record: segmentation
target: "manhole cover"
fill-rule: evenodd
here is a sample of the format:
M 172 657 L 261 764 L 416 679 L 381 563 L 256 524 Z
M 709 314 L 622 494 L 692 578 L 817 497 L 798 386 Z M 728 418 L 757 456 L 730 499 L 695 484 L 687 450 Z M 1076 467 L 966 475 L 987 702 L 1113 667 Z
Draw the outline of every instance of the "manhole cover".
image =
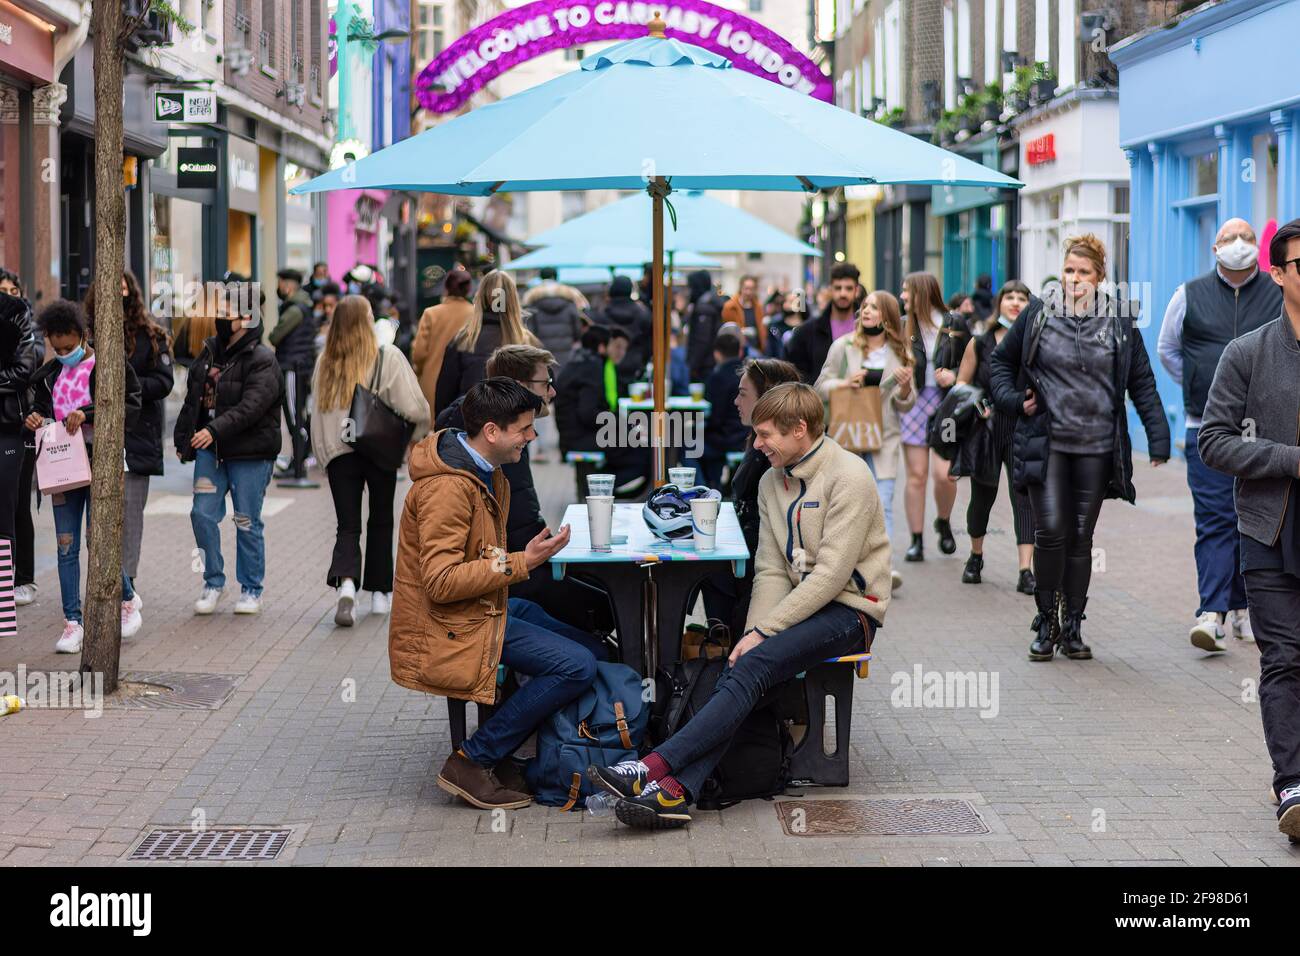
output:
M 288 828 L 266 829 L 225 828 L 196 831 L 189 829 L 161 829 L 151 831 L 135 849 L 128 859 L 134 861 L 193 861 L 274 860 L 283 849 L 292 830 Z
M 990 830 L 973 806 L 964 799 L 844 799 L 777 801 L 775 806 L 785 834 L 794 836 L 989 834 Z
M 108 705 L 130 709 L 161 709 L 216 710 L 231 697 L 239 678 L 232 675 L 162 672 L 130 672 L 121 675 L 118 692 L 108 700 Z

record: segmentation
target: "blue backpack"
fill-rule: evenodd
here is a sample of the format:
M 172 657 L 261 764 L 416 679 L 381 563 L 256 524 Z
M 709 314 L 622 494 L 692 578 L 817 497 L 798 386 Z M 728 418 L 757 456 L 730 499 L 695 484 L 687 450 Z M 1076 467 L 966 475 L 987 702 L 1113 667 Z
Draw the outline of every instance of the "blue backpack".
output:
M 585 776 L 588 765 L 607 766 L 626 760 L 637 759 L 650 717 L 649 704 L 643 698 L 645 687 L 639 674 L 627 665 L 598 662 L 596 679 L 588 690 L 545 720 L 538 731 L 536 757 L 527 764 L 525 777 L 538 803 L 568 810 L 580 805 L 579 801 L 597 792 Z

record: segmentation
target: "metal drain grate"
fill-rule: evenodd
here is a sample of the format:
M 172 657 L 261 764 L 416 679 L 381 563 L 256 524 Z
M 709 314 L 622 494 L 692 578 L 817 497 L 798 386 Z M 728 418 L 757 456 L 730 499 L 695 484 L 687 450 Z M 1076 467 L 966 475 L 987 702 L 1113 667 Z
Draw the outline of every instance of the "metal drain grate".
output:
M 775 806 L 785 834 L 793 836 L 896 835 L 941 835 L 986 834 L 991 832 L 973 806 L 964 799 L 842 799 L 777 801 Z
M 130 672 L 121 675 L 118 693 L 109 698 L 108 705 L 128 709 L 217 710 L 230 698 L 240 678 L 234 675 L 164 672 Z
M 229 861 L 242 860 L 265 861 L 276 859 L 283 849 L 292 830 L 288 828 L 278 829 L 251 829 L 228 828 L 197 831 L 187 829 L 161 829 L 151 831 L 129 856 L 131 861 Z

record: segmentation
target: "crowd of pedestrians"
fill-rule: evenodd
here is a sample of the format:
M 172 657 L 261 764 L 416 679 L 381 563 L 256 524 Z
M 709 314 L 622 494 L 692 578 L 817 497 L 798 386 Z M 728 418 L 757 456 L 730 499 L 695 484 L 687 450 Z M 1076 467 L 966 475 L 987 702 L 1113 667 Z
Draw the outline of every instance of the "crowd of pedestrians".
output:
M 551 273 L 522 294 L 508 272 L 447 272 L 440 302 L 409 323 L 372 268 L 359 265 L 335 283 L 321 263 L 309 273 L 279 271 L 276 302 L 224 296 L 212 312 L 160 325 L 131 273 L 122 275 L 125 447 L 121 620 L 124 638 L 144 627 L 139 558 L 151 478 L 165 473 L 166 400 L 176 390 L 174 362 L 187 371 L 171 442 L 193 472 L 192 532 L 204 566 L 195 614 L 214 614 L 227 586 L 220 529 L 229 509 L 236 531 L 237 615 L 260 612 L 268 559 L 261 510 L 271 480 L 312 488 L 311 469 L 324 473 L 336 514 L 336 540 L 323 583 L 334 591 L 336 625 L 353 626 L 360 592 L 369 592 L 371 614 L 390 614 L 393 679 L 416 690 L 493 703 L 499 662 L 526 679 L 445 763 L 438 784 L 480 807 L 517 807 L 530 798 L 513 753 L 545 717 L 590 688 L 613 646 L 610 595 L 586 583 L 535 572 L 569 540 L 546 525 L 530 466 L 550 452 L 599 454 L 621 497 L 644 497 L 652 487 L 649 449 L 607 434 L 605 423 L 653 372 L 651 286 L 618 277 L 593 301 Z M 745 576 L 715 575 L 700 588 L 706 613 L 732 633 L 731 667 L 693 721 L 638 759 L 590 769 L 628 825 L 680 826 L 738 726 L 767 689 L 830 655 L 868 648 L 902 579 L 893 552 L 895 490 L 902 480 L 906 562 L 925 561 L 928 502 L 939 552 L 957 552 L 951 521 L 960 480 L 970 479 L 961 583 L 982 584 L 991 514 L 1004 478 L 1014 520 L 1016 589 L 1034 598 L 1029 660 L 1091 659 L 1084 631 L 1098 517 L 1106 498 L 1135 502 L 1129 405 L 1143 426 L 1150 465 L 1163 465 L 1175 450 L 1134 308 L 1108 279 L 1109 253 L 1094 235 L 1067 238 L 1057 281 L 1039 297 L 1014 278 L 995 290 L 987 276 L 947 298 L 933 274 L 909 273 L 898 289 L 866 289 L 852 263 L 836 263 L 822 291 L 765 289 L 750 275 L 727 297 L 706 271 L 693 272 L 668 303 L 670 356 L 665 374 L 675 395 L 699 383 L 709 408 L 692 464 L 700 483 L 729 494 L 752 556 Z M 1251 224 L 1233 218 L 1214 238 L 1215 268 L 1177 288 L 1160 324 L 1158 359 L 1183 390 L 1187 479 L 1194 503 L 1198 602 L 1188 637 L 1197 649 L 1223 654 L 1232 639 L 1260 644 L 1261 702 L 1282 831 L 1300 838 L 1300 521 L 1291 500 L 1300 494 L 1296 382 L 1300 377 L 1300 221 L 1283 226 L 1271 241 L 1265 270 Z M 54 421 L 94 453 L 96 302 L 48 301 L 34 315 L 18 276 L 0 269 L 0 637 L 15 632 L 17 608 L 34 602 L 32 481 L 37 438 Z M 51 495 L 64 626 L 55 649 L 74 654 L 83 644 L 80 549 L 89 532 L 89 487 Z M 875 441 L 854 451 L 833 438 L 845 397 L 878 398 Z M 404 470 L 412 485 L 399 508 L 396 492 Z M 248 288 L 248 277 L 229 273 L 226 284 Z

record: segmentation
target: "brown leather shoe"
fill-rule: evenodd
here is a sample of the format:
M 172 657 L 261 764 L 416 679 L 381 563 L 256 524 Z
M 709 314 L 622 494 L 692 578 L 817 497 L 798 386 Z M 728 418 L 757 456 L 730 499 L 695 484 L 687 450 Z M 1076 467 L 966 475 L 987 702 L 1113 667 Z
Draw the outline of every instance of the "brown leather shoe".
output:
M 459 796 L 472 805 L 482 809 L 520 809 L 532 803 L 530 795 L 505 788 L 492 771 L 477 764 L 457 751 L 450 755 L 436 779 L 437 785 L 446 792 Z
M 505 789 L 528 795 L 533 794 L 525 779 L 522 765 L 513 758 L 508 757 L 496 765 L 493 771 L 496 778 Z

